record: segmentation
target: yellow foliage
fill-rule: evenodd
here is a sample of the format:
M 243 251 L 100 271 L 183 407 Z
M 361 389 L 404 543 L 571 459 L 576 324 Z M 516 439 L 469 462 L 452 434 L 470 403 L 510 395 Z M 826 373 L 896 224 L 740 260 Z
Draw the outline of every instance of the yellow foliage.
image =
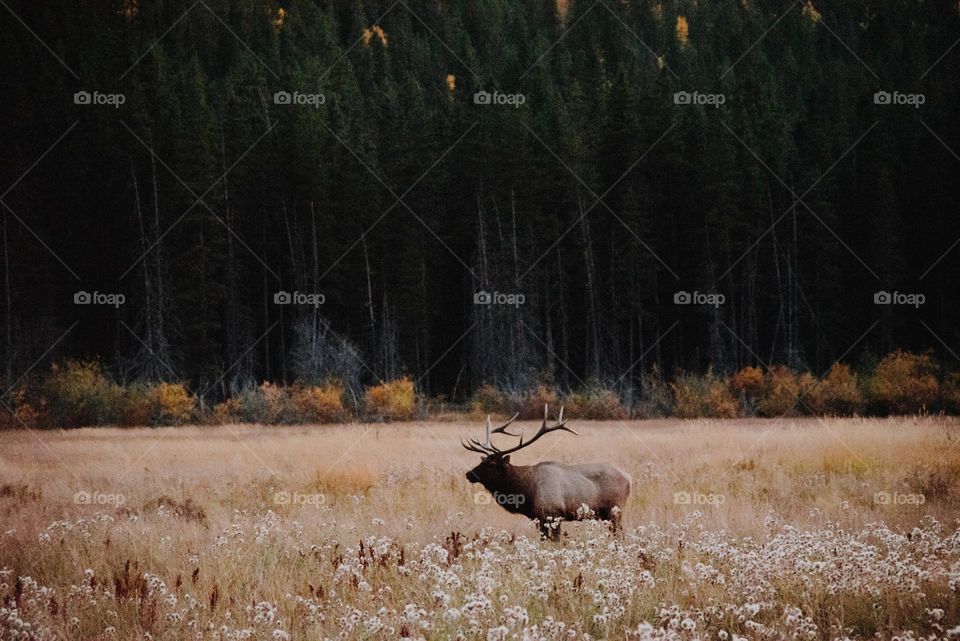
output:
M 599 386 L 591 386 L 565 396 L 562 400 L 565 410 L 565 415 L 571 418 L 601 420 L 621 420 L 629 417 L 629 412 L 620 401 L 619 397 L 613 390 L 605 389 Z
M 763 389 L 757 404 L 758 411 L 761 415 L 769 417 L 794 416 L 800 413 L 803 405 L 797 402 L 802 392 L 800 376 L 785 366 L 778 365 L 771 367 L 765 376 Z M 809 386 L 812 382 L 804 380 L 803 382 Z
M 685 47 L 689 41 L 689 25 L 686 17 L 681 15 L 682 16 L 677 16 L 676 24 L 675 28 L 677 40 L 681 47 Z
M 708 371 L 706 375 L 681 374 L 677 376 L 674 382 L 670 383 L 673 399 L 673 416 L 680 418 L 697 418 L 701 417 L 732 418 L 738 416 L 738 404 L 730 392 L 729 386 L 712 372 Z
M 817 386 L 810 389 L 804 401 L 813 413 L 819 415 L 829 414 L 838 416 L 855 414 L 862 411 L 864 404 L 864 399 L 856 376 L 847 365 L 838 363 L 833 366 L 827 376 Z
M 474 413 L 481 414 L 498 414 L 508 412 L 509 401 L 505 393 L 499 390 L 494 386 L 488 383 L 484 383 L 477 388 L 472 397 L 471 402 L 471 409 Z
M 365 394 L 365 403 L 368 410 L 377 417 L 385 419 L 404 420 L 413 418 L 416 407 L 416 396 L 413 382 L 408 376 L 400 379 L 388 382 L 383 382 L 367 390 Z
M 163 424 L 181 424 L 189 422 L 193 416 L 194 406 L 194 398 L 182 383 L 163 383 L 157 384 L 154 392 L 157 404 L 157 421 Z
M 764 371 L 759 367 L 747 366 L 733 374 L 731 381 L 731 385 L 734 390 L 754 400 L 758 398 L 762 393 L 764 388 Z
M 924 411 L 932 405 L 937 397 L 938 383 L 934 374 L 936 370 L 935 364 L 930 354 L 916 354 L 897 350 L 880 361 L 876 368 L 870 381 L 869 389 L 873 400 L 880 404 L 887 412 L 895 414 L 907 414 Z
M 363 37 L 365 45 L 369 47 L 371 43 L 375 38 L 382 46 L 386 47 L 388 43 L 387 36 L 384 31 L 380 26 L 375 24 L 371 27 L 364 30 Z
M 448 91 L 451 95 L 453 94 L 455 89 L 456 83 L 456 76 L 453 74 L 447 74 L 446 79 L 446 83 Z
M 292 390 L 291 397 L 298 419 L 307 422 L 340 422 L 346 420 L 348 414 L 342 400 L 344 389 L 341 384 L 334 382 L 329 382 L 321 386 L 296 387 Z
M 284 25 L 285 20 L 287 14 L 285 9 L 281 7 L 278 10 L 275 18 L 273 21 L 273 25 L 275 29 L 280 30 Z

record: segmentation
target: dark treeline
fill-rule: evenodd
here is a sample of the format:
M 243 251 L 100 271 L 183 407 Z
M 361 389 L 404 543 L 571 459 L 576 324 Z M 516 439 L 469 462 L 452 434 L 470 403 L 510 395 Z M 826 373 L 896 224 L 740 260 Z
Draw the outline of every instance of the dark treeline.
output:
M 514 2 L 509 0 L 372 2 L 228 0 L 91 2 L 11 2 L 0 18 L 0 185 L 3 195 L 0 348 L 7 382 L 65 358 L 101 359 L 120 380 L 180 378 L 215 397 L 261 380 L 288 381 L 333 375 L 367 381 L 410 374 L 425 393 L 464 396 L 485 380 L 518 390 L 544 377 L 565 388 L 590 379 L 630 387 L 645 370 L 724 370 L 773 362 L 824 372 L 836 358 L 860 362 L 898 347 L 935 350 L 948 368 L 959 346 L 957 270 L 960 137 L 960 16 L 954 0 L 830 2 Z M 923 305 L 875 305 L 877 291 L 924 295 Z M 74 304 L 79 291 L 124 295 L 121 306 Z M 674 304 L 678 291 L 723 295 L 720 306 Z M 475 292 L 523 295 L 522 305 L 475 305 Z M 324 295 L 322 306 L 274 303 L 281 291 Z M 276 92 L 298 92 L 289 104 L 277 104 Z M 699 104 L 677 104 L 676 93 L 689 92 Z M 882 90 L 905 104 L 876 104 Z M 486 105 L 474 96 L 499 91 Z

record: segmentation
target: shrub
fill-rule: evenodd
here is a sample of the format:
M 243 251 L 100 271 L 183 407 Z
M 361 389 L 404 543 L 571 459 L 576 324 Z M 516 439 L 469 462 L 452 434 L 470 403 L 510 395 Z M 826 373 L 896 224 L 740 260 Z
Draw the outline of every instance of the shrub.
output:
M 754 400 L 758 399 L 763 393 L 765 388 L 765 378 L 763 370 L 759 367 L 747 366 L 736 372 L 732 375 L 730 383 L 732 388 L 737 392 L 746 396 Z
M 155 405 L 155 412 L 152 423 L 164 425 L 177 425 L 190 422 L 194 416 L 195 400 L 193 396 L 182 383 L 175 383 L 161 382 L 151 389 Z
M 152 424 L 156 411 L 156 398 L 151 393 L 150 387 L 137 383 L 126 386 L 122 390 L 117 419 L 118 424 L 125 426 L 146 426 Z
M 73 427 L 111 423 L 116 421 L 121 403 L 122 390 L 110 382 L 103 372 L 99 364 L 91 362 L 80 362 L 70 360 L 63 366 L 53 365 L 50 374 L 40 386 L 47 420 L 56 426 Z
M 673 399 L 670 385 L 665 381 L 658 367 L 654 365 L 649 372 L 641 377 L 639 397 L 634 407 L 635 414 L 641 418 L 654 418 L 670 416 L 673 411 Z
M 536 388 L 511 396 L 511 405 L 513 408 L 513 412 L 519 412 L 519 418 L 522 420 L 533 420 L 542 419 L 545 405 L 555 406 L 558 402 L 558 395 L 555 390 L 545 385 L 539 384 Z M 557 408 L 554 412 L 558 412 Z
M 224 401 L 214 406 L 212 413 L 213 422 L 217 424 L 225 424 L 241 422 L 242 405 L 240 399 L 236 397 L 232 397 L 224 400 Z
M 670 386 L 673 399 L 673 415 L 679 418 L 713 417 L 718 418 L 732 418 L 738 416 L 738 407 L 736 401 L 730 392 L 729 386 L 712 372 L 708 370 L 707 374 L 700 376 L 693 374 L 679 374 Z
M 886 413 L 897 414 L 908 414 L 925 411 L 936 401 L 938 389 L 935 364 L 930 353 L 918 354 L 897 350 L 882 359 L 875 369 L 868 386 L 871 399 Z
M 607 420 L 621 420 L 629 417 L 629 413 L 622 403 L 616 392 L 594 383 L 567 395 L 560 401 L 565 408 L 565 414 L 571 418 L 582 419 Z
M 299 421 L 321 423 L 341 422 L 347 419 L 349 415 L 343 404 L 344 387 L 339 383 L 330 381 L 321 386 L 315 386 L 295 387 L 291 393 L 291 401 Z
M 785 366 L 777 365 L 770 368 L 765 374 L 763 386 L 757 401 L 757 409 L 759 414 L 768 417 L 795 416 L 802 412 L 803 405 L 797 402 L 802 392 L 800 376 Z M 812 382 L 804 380 L 808 388 Z
M 944 388 L 944 409 L 951 414 L 960 414 L 960 372 L 953 372 L 946 377 Z
M 258 422 L 270 424 L 288 424 L 297 422 L 297 412 L 289 390 L 286 386 L 279 386 L 265 380 L 258 389 L 259 393 L 262 398 L 262 408 L 265 413 Z
M 509 400 L 506 394 L 489 383 L 484 383 L 477 388 L 472 397 L 470 405 L 472 412 L 479 414 L 503 414 L 509 412 Z
M 811 389 L 806 387 L 809 391 L 804 400 L 812 412 L 818 415 L 826 414 L 840 416 L 847 416 L 863 412 L 864 398 L 857 378 L 848 365 L 836 363 L 831 369 L 827 376 L 817 385 Z
M 369 412 L 380 419 L 407 420 L 413 418 L 416 407 L 416 396 L 413 382 L 408 376 L 400 379 L 388 382 L 383 382 L 367 390 L 365 394 L 365 406 Z

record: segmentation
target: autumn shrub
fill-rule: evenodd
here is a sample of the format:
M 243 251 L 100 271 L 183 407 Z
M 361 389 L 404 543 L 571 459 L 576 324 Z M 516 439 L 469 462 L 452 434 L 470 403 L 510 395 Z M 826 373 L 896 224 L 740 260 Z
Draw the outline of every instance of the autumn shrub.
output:
M 483 383 L 477 389 L 471 397 L 470 407 L 472 412 L 476 414 L 497 414 L 508 413 L 510 402 L 507 394 L 492 385 L 488 383 Z
M 292 404 L 299 421 L 311 423 L 331 423 L 345 421 L 350 416 L 343 403 L 344 387 L 339 382 L 329 381 L 321 386 L 297 386 L 292 389 L 290 395 Z
M 627 409 L 621 402 L 617 393 L 597 383 L 590 383 L 582 388 L 564 396 L 559 402 L 565 407 L 565 415 L 579 419 L 608 420 L 620 420 L 628 418 L 629 414 Z
M 846 416 L 861 413 L 864 408 L 864 398 L 858 378 L 848 365 L 836 363 L 830 370 L 826 377 L 818 384 L 809 386 L 801 382 L 801 387 L 807 392 L 803 401 L 812 413 L 819 415 Z
M 633 408 L 634 414 L 640 418 L 656 418 L 670 416 L 673 411 L 673 399 L 671 387 L 664 379 L 658 367 L 654 365 L 649 371 L 641 376 L 639 394 Z
M 710 370 L 704 375 L 680 373 L 670 385 L 673 405 L 673 416 L 680 418 L 712 417 L 717 418 L 732 418 L 738 416 L 738 405 L 730 390 L 729 385 Z
M 763 370 L 759 367 L 751 366 L 746 366 L 732 375 L 730 382 L 731 387 L 737 392 L 756 399 L 763 393 L 765 385 L 765 378 Z
M 228 424 L 242 422 L 241 416 L 243 409 L 241 400 L 237 397 L 230 397 L 219 403 L 214 406 L 212 411 L 211 421 L 215 424 Z
M 269 402 L 261 386 L 250 385 L 242 389 L 232 397 L 215 408 L 214 413 L 224 418 L 224 422 L 249 423 L 270 423 L 273 416 Z
M 802 383 L 806 383 L 808 387 L 812 385 L 811 381 L 801 380 L 801 376 L 786 366 L 775 365 L 765 373 L 763 384 L 758 396 L 756 405 L 758 414 L 766 417 L 797 416 L 803 412 L 803 405 L 799 402 L 802 392 Z
M 155 413 L 151 424 L 164 425 L 177 425 L 191 422 L 194 417 L 195 409 L 195 398 L 182 383 L 161 382 L 151 388 L 151 395 L 154 400 Z
M 960 372 L 953 372 L 947 375 L 944 385 L 944 410 L 952 414 L 960 414 Z
M 408 376 L 394 381 L 384 382 L 367 389 L 364 399 L 367 412 L 380 419 L 403 420 L 413 419 L 416 408 L 416 395 L 413 382 Z
M 53 365 L 49 374 L 40 386 L 45 420 L 56 427 L 76 427 L 88 425 L 98 425 L 116 422 L 122 402 L 122 389 L 112 383 L 104 373 L 100 365 L 94 362 L 82 362 L 70 360 L 63 365 Z
M 890 414 L 908 414 L 927 411 L 937 399 L 938 385 L 934 360 L 929 353 L 918 354 L 897 350 L 882 359 L 876 367 L 869 381 L 868 388 L 870 399 L 882 412 Z
M 529 420 L 542 419 L 545 405 L 550 406 L 557 406 L 559 397 L 554 388 L 541 384 L 534 388 L 520 393 L 510 395 L 510 413 L 518 412 L 520 420 Z M 551 412 L 557 412 L 559 407 Z
M 117 423 L 124 426 L 147 426 L 152 424 L 157 413 L 156 395 L 153 394 L 150 386 L 140 383 L 132 383 L 122 388 L 117 415 Z

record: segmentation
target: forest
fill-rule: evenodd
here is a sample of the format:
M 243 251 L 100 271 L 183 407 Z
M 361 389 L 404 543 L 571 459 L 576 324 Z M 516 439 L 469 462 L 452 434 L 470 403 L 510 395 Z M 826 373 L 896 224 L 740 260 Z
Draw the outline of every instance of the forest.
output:
M 484 384 L 516 392 L 545 382 L 567 390 L 595 381 L 628 396 L 650 371 L 729 374 L 748 366 L 781 365 L 820 376 L 838 361 L 866 368 L 897 348 L 929 355 L 942 375 L 960 367 L 958 204 L 960 200 L 960 4 L 953 0 L 769 1 L 411 0 L 111 0 L 57 3 L 5 0 L 0 8 L 0 198 L 2 217 L 1 376 L 6 390 L 71 359 L 98 362 L 119 383 L 184 381 L 212 402 L 265 382 L 363 385 L 409 377 L 424 395 L 466 399 Z

